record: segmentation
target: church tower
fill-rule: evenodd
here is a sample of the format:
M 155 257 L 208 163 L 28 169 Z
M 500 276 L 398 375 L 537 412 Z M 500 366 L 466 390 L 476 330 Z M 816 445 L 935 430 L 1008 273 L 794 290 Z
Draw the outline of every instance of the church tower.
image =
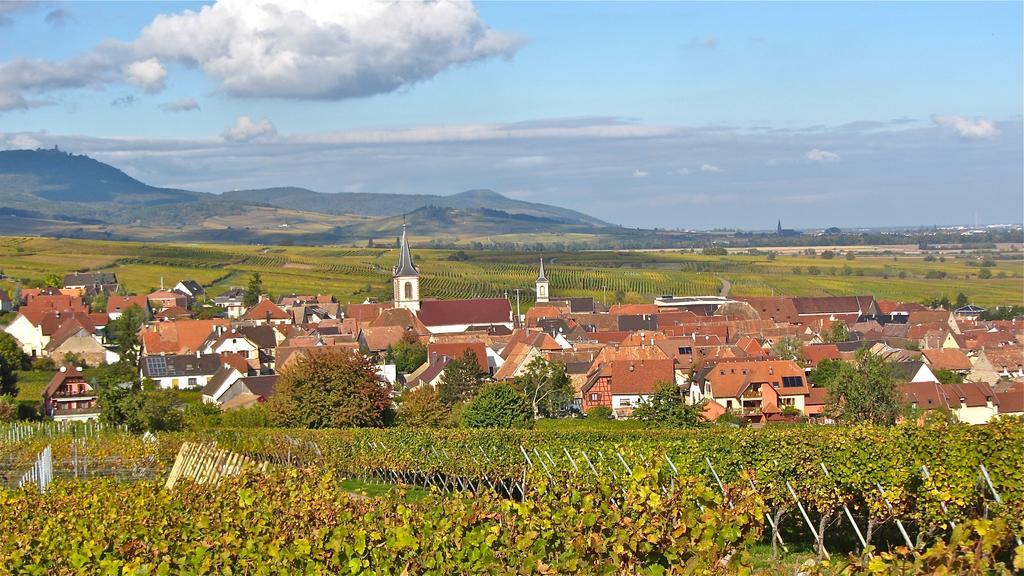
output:
M 413 261 L 409 247 L 405 225 L 403 223 L 399 260 L 393 271 L 394 304 L 396 308 L 403 308 L 418 313 L 420 307 L 419 284 L 419 275 Z
M 549 282 L 545 275 L 543 259 L 541 257 L 540 262 L 539 274 L 536 280 L 536 303 L 547 303 L 549 300 Z

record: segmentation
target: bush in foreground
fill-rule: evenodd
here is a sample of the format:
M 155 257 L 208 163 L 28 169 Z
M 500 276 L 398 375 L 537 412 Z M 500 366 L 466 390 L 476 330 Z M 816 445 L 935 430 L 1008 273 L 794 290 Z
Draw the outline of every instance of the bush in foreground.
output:
M 524 395 L 518 392 L 512 385 L 501 382 L 488 384 L 482 387 L 478 395 L 465 405 L 462 414 L 462 420 L 465 425 L 472 428 L 532 428 L 534 420 L 532 407 Z

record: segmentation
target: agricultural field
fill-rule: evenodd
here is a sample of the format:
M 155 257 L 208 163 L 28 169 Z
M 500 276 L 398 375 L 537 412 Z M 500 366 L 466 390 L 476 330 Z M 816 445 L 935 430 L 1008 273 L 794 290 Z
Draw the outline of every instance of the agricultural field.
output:
M 927 255 L 911 246 L 904 252 L 887 247 L 832 248 L 834 256 L 800 254 L 736 253 L 715 257 L 692 251 L 589 251 L 547 253 L 465 249 L 460 251 L 416 247 L 414 238 L 414 256 L 421 273 L 423 295 L 435 298 L 514 297 L 517 288 L 524 308 L 531 305 L 538 258 L 544 256 L 553 294 L 561 296 L 591 296 L 608 303 L 649 301 L 655 295 L 718 295 L 727 281 L 732 296 L 793 295 L 797 296 L 870 294 L 877 297 L 918 302 L 964 292 L 973 303 L 983 306 L 1024 304 L 1024 262 L 1019 246 L 1009 245 L 984 252 L 949 252 Z M 397 257 L 395 248 L 264 246 L 254 245 L 138 243 L 88 240 L 0 237 L 0 268 L 11 280 L 0 281 L 0 287 L 10 287 L 17 280 L 37 285 L 50 273 L 95 270 L 114 271 L 129 291 L 139 293 L 186 278 L 196 279 L 216 294 L 233 286 L 244 286 L 250 274 L 260 272 L 265 288 L 275 295 L 290 293 L 330 293 L 343 303 L 390 297 L 390 270 Z
M 0 460 L 5 470 L 21 470 L 47 445 L 51 449 L 55 481 L 42 494 L 33 487 L 1 489 L 0 564 L 15 573 L 74 574 L 78 573 L 529 574 L 868 574 L 1009 574 L 1024 561 L 1024 548 L 1014 542 L 1024 529 L 1024 425 L 1006 418 L 984 427 L 945 424 L 891 427 L 780 427 L 733 429 L 543 431 L 402 429 L 360 430 L 213 429 L 156 435 L 148 440 L 117 431 L 46 431 L 12 440 L 0 433 Z M 207 442 L 268 464 L 265 472 L 244 472 L 213 485 L 180 481 L 168 490 L 162 481 L 183 442 Z M 81 478 L 79 463 L 153 462 L 156 473 L 139 479 Z

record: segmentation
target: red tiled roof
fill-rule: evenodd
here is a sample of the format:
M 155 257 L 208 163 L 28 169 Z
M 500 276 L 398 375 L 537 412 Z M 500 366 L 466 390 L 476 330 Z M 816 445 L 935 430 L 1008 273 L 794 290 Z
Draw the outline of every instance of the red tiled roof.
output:
M 445 356 L 452 359 L 456 359 L 461 358 L 465 351 L 470 350 L 475 354 L 480 371 L 485 373 L 489 371 L 485 344 L 481 342 L 458 342 L 456 343 L 431 343 L 427 345 L 428 360 L 439 357 Z
M 138 306 L 144 313 L 148 308 L 148 298 L 145 296 L 129 296 L 109 295 L 107 305 L 107 313 L 122 312 L 126 310 L 133 305 Z
M 1024 413 L 1024 381 L 1018 381 L 1013 384 L 1004 392 L 996 393 L 996 397 L 999 405 L 999 412 L 1002 414 L 1020 414 Z
M 645 395 L 653 393 L 657 384 L 663 382 L 674 383 L 674 368 L 672 359 L 648 359 L 644 360 L 620 360 L 609 362 L 600 366 L 591 376 L 591 381 L 604 377 L 610 377 L 609 385 L 611 394 L 616 395 Z
M 656 304 L 615 304 L 610 307 L 608 314 L 612 316 L 625 315 L 633 315 L 656 314 L 661 310 Z
M 242 320 L 264 320 L 268 319 L 281 320 L 290 320 L 291 316 L 275 304 L 270 299 L 263 299 L 244 314 Z
M 803 368 L 790 360 L 721 360 L 707 367 L 703 378 L 711 384 L 714 398 L 738 398 L 750 384 L 760 383 L 773 387 L 778 393 L 787 395 L 808 393 Z M 797 377 L 801 379 L 802 387 L 782 387 L 782 377 Z
M 487 298 L 463 300 L 429 300 L 421 302 L 418 316 L 420 321 L 427 326 L 504 324 L 512 321 L 512 311 L 509 302 L 502 298 Z
M 372 352 L 380 352 L 400 342 L 404 336 L 406 330 L 401 326 L 370 326 L 365 328 L 361 332 L 361 340 L 366 343 L 367 348 Z
M 195 353 L 199 348 L 213 332 L 216 326 L 222 327 L 226 330 L 230 329 L 230 321 L 223 319 L 210 319 L 208 320 L 177 320 L 152 324 L 143 331 L 141 335 L 145 350 L 147 354 L 182 354 Z
M 960 349 L 926 349 L 921 351 L 926 359 L 930 368 L 937 370 L 969 370 L 973 367 L 970 360 Z

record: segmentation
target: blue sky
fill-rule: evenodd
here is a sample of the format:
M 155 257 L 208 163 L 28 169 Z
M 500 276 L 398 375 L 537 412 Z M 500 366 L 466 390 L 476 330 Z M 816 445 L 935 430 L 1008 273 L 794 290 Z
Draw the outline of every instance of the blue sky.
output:
M 324 191 L 455 193 L 468 188 L 489 188 L 518 198 L 560 204 L 629 226 L 768 228 L 779 216 L 794 227 L 966 223 L 959 203 L 972 197 L 982 222 L 1020 222 L 1024 212 L 1021 116 L 1024 88 L 1021 3 L 550 3 L 492 2 L 444 5 L 445 11 L 404 3 L 400 15 L 386 5 L 339 4 L 334 10 L 290 4 L 291 12 L 277 18 L 271 2 L 222 3 L 200 14 L 195 3 L 0 3 L 0 148 L 54 144 L 110 162 L 150 184 L 214 191 L 253 186 L 298 185 Z M 276 41 L 257 46 L 255 38 L 268 31 Z

